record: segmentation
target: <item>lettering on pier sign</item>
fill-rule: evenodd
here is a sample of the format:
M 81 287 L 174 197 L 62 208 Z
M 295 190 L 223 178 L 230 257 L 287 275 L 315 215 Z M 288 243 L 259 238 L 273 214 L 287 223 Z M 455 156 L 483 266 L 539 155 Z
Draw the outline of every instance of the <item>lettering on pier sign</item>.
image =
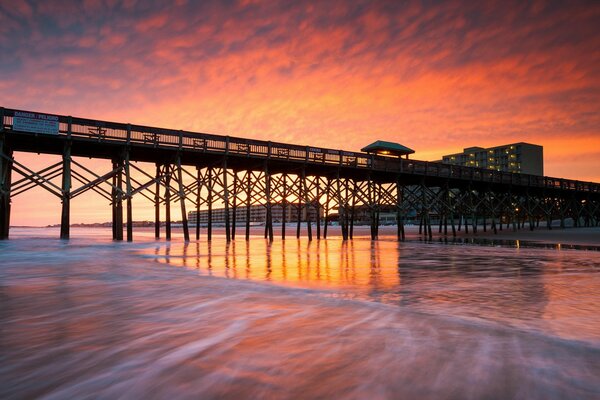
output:
M 37 133 L 43 134 L 58 135 L 59 131 L 59 121 L 58 116 L 36 113 L 15 111 L 13 119 L 13 131 L 19 131 Z

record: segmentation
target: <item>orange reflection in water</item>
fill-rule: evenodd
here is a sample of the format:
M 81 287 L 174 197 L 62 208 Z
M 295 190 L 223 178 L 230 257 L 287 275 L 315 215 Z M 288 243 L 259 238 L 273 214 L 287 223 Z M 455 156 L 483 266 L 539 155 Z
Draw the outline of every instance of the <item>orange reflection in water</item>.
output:
M 371 241 L 363 238 L 344 242 L 338 239 L 309 241 L 305 239 L 269 242 L 255 236 L 252 240 L 226 243 L 221 236 L 212 241 L 159 243 L 150 251 L 158 262 L 195 269 L 202 275 L 246 280 L 269 281 L 280 285 L 331 290 L 330 296 L 366 300 L 394 304 L 429 313 L 488 320 L 510 325 L 552 332 L 566 338 L 593 340 L 599 335 L 597 294 L 600 277 L 596 272 L 600 259 L 597 253 L 574 251 L 558 253 L 554 250 L 409 243 L 399 243 L 394 240 Z
M 364 286 L 380 289 L 397 287 L 401 281 L 398 271 L 400 252 L 397 242 L 361 240 L 345 242 L 338 240 L 309 241 L 304 239 L 272 242 L 254 238 L 249 241 L 225 243 L 221 240 L 190 243 L 170 243 L 156 247 L 153 252 L 158 261 L 171 265 L 193 268 L 206 275 L 230 278 L 271 281 L 279 283 L 301 284 L 303 286 L 325 286 L 329 287 Z

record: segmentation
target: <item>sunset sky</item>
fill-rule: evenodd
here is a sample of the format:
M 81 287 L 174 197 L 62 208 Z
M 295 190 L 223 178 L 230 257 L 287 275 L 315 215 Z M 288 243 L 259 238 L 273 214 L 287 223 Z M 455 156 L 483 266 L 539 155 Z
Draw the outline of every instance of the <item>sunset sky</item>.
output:
M 600 182 L 600 2 L 501 1 L 497 2 L 373 1 L 176 1 L 94 0 L 81 2 L 0 0 L 0 106 L 45 112 L 310 145 L 356 150 L 377 139 L 399 142 L 416 150 L 415 159 L 435 160 L 470 146 L 490 146 L 521 141 L 544 145 L 545 175 Z M 51 206 L 40 205 L 40 191 L 14 199 L 13 224 L 58 223 L 60 202 L 53 198 Z M 107 221 L 109 216 L 80 214 L 75 204 L 73 222 Z M 20 161 L 34 166 L 52 163 L 37 155 L 17 155 Z

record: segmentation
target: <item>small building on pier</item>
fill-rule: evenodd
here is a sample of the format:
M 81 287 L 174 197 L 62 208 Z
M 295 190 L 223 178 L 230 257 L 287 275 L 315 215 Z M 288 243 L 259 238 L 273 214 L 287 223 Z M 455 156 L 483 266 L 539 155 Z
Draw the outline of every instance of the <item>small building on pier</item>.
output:
M 374 154 L 392 157 L 396 157 L 400 158 L 404 156 L 407 160 L 409 155 L 415 153 L 415 151 L 405 146 L 397 143 L 378 140 L 362 148 L 361 151 L 369 153 Z

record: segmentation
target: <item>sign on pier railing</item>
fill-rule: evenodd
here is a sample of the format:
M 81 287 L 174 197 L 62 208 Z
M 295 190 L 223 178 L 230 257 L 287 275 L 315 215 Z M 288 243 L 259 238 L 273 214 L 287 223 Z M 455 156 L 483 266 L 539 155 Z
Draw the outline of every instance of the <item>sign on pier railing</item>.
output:
M 59 116 L 29 112 L 15 111 L 13 119 L 13 129 L 26 132 L 45 134 L 58 135 L 59 131 Z

